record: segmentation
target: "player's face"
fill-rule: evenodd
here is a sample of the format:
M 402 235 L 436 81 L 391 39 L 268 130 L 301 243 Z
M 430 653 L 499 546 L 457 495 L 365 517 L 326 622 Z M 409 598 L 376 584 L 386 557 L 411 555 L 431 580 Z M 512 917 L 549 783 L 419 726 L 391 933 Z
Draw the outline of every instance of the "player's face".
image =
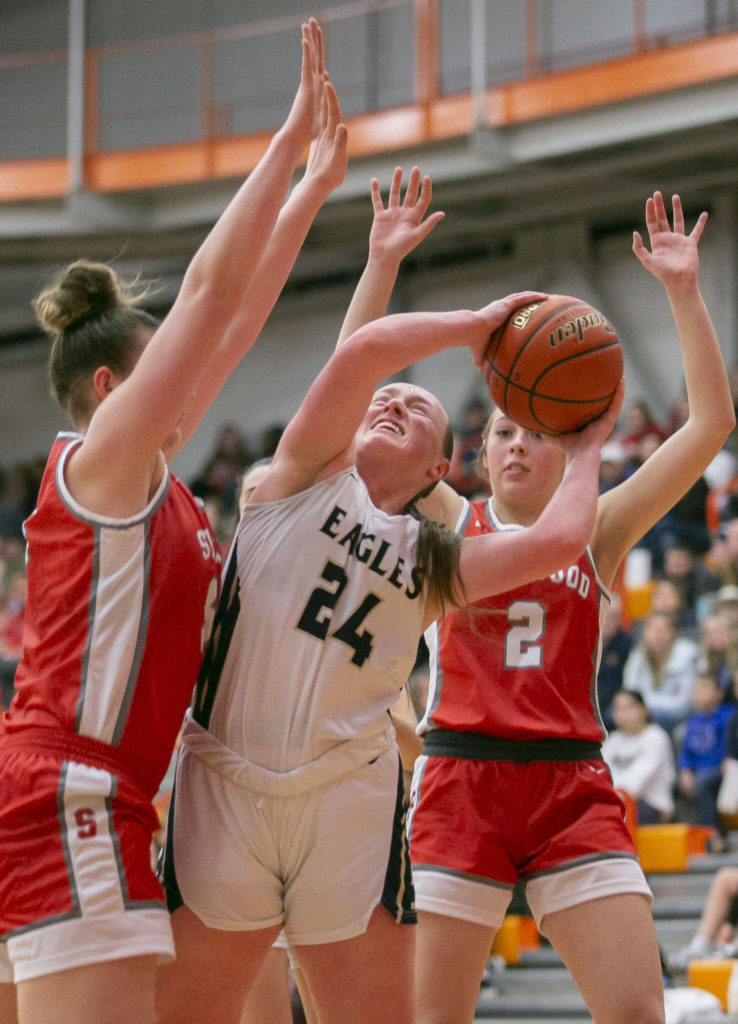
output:
M 270 465 L 265 463 L 248 470 L 243 476 L 239 497 L 239 512 L 250 501 L 251 497 L 257 486 L 265 477 L 270 469 Z
M 357 434 L 357 459 L 381 457 L 388 468 L 417 477 L 420 483 L 418 490 L 425 484 L 424 476 L 428 471 L 435 472 L 438 465 L 445 462 L 442 449 L 447 423 L 445 412 L 437 398 L 425 389 L 405 383 L 394 383 L 377 390 Z
M 527 524 L 539 515 L 552 496 L 560 481 L 563 472 L 565 459 L 561 447 L 548 436 L 522 427 L 498 410 L 493 413 L 485 448 L 485 463 L 489 477 L 496 511 L 501 517 Z

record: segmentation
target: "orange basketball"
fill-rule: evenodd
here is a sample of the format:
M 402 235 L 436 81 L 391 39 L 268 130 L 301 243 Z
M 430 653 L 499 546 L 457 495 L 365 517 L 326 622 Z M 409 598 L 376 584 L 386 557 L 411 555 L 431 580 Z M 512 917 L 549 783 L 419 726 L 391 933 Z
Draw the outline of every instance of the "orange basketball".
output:
M 496 405 L 516 422 L 525 428 L 552 435 L 577 430 L 605 411 L 623 373 L 623 355 L 615 330 L 603 314 L 581 299 L 562 295 L 550 295 L 547 299 L 519 308 L 492 334 L 486 355 L 484 370 L 491 396 Z

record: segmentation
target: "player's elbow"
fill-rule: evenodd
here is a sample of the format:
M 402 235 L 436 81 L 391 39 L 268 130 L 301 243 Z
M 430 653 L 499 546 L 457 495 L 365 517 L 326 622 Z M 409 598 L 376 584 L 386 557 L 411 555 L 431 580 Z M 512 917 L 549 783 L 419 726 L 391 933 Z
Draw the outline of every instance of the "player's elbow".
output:
M 681 429 L 690 431 L 692 436 L 704 451 L 707 457 L 711 458 L 721 450 L 735 429 L 736 423 L 736 416 L 732 401 L 728 403 L 722 402 L 713 404 L 706 415 L 691 412 L 685 424 Z
M 333 358 L 341 361 L 352 367 L 355 376 L 364 375 L 368 378 L 375 375 L 376 366 L 383 367 L 390 345 L 384 325 L 379 326 L 380 321 L 372 321 L 356 330 L 335 352 Z
M 732 403 L 725 408 L 721 421 L 721 433 L 725 442 L 735 428 L 736 424 L 736 418 L 735 407 Z

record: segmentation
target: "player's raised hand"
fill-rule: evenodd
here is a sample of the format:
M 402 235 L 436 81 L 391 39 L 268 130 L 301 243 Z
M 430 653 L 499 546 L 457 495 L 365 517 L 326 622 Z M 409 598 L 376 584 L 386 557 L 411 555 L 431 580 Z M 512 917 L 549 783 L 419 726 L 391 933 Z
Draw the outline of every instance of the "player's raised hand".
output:
M 548 297 L 546 293 L 534 291 L 523 291 L 510 294 L 494 301 L 477 311 L 477 316 L 482 320 L 485 330 L 482 337 L 470 345 L 476 366 L 483 370 L 485 357 L 490 340 L 490 335 L 507 320 L 513 311 L 523 306 L 543 301 Z
M 617 385 L 607 409 L 603 414 L 577 431 L 551 436 L 553 440 L 563 448 L 568 459 L 574 456 L 581 450 L 594 446 L 601 448 L 614 429 L 616 422 L 621 410 L 625 393 L 625 379 L 621 378 Z
M 321 105 L 321 124 L 319 133 L 310 146 L 305 174 L 305 181 L 310 180 L 329 192 L 338 187 L 344 179 L 347 167 L 347 128 L 341 121 L 341 112 L 338 96 L 326 72 Z
M 426 217 L 432 195 L 432 186 L 430 177 L 426 175 L 421 182 L 419 167 L 412 168 L 403 200 L 402 195 L 402 167 L 397 167 L 394 172 L 385 208 L 377 178 L 371 180 L 371 196 L 374 213 L 374 218 L 369 241 L 370 256 L 374 259 L 387 259 L 398 263 L 422 241 L 444 217 L 443 211 L 437 211 Z
M 692 231 L 686 235 L 683 211 L 679 195 L 672 196 L 673 226 L 669 222 L 662 194 L 657 190 L 646 202 L 646 225 L 649 237 L 650 249 L 646 246 L 639 232 L 633 232 L 633 251 L 643 266 L 659 280 L 666 285 L 689 281 L 696 281 L 699 267 L 698 244 L 707 220 L 707 213 L 701 213 Z
M 325 57 L 322 33 L 316 19 L 310 18 L 308 23 L 302 25 L 302 55 L 301 78 L 290 112 L 285 122 L 283 131 L 293 136 L 300 145 L 307 147 L 321 130 L 321 110 L 326 79 L 325 70 Z

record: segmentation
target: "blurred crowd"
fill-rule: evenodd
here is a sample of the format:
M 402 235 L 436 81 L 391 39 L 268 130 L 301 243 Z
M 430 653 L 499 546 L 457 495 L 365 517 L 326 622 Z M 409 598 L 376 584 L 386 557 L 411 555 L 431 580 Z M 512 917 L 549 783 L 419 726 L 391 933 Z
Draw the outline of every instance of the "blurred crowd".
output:
M 600 711 L 609 733 L 603 750 L 616 786 L 634 799 L 640 823 L 680 820 L 704 824 L 715 828 L 714 849 L 724 848 L 728 822 L 716 807 L 727 760 L 738 760 L 738 440 L 733 436 L 705 473 L 677 505 L 651 529 L 622 565 L 603 629 L 603 648 L 596 688 Z M 32 512 L 43 469 L 42 460 L 0 472 L 0 675 L 2 705 L 12 700 L 13 677 L 21 649 L 25 587 L 23 520 Z M 189 487 L 203 501 L 224 551 L 229 547 L 236 523 L 240 480 L 254 462 L 273 455 L 283 428 L 277 424 L 265 430 L 255 444 L 250 444 L 242 430 L 230 423 L 221 427 L 209 458 Z M 600 481 L 601 492 L 624 481 L 680 424 L 687 411 L 684 402 L 675 403 L 665 422 L 658 422 L 644 401 L 627 403 L 617 430 L 603 448 Z M 468 402 L 455 429 L 456 443 L 448 480 L 458 492 L 474 500 L 490 494 L 477 463 L 483 429 L 492 407 L 482 398 Z

